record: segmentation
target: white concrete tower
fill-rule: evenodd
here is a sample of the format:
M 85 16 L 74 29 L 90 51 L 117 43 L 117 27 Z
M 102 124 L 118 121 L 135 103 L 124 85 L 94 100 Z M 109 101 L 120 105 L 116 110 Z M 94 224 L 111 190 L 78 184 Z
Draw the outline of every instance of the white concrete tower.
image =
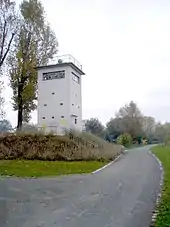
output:
M 82 66 L 70 55 L 66 55 L 57 58 L 58 63 L 53 65 L 42 66 L 38 67 L 38 126 L 40 129 L 43 128 L 47 131 L 53 131 L 58 134 L 62 134 L 67 129 L 73 129 L 81 131 L 82 129 L 82 107 L 81 84 L 82 78 L 80 77 L 84 74 L 82 70 Z

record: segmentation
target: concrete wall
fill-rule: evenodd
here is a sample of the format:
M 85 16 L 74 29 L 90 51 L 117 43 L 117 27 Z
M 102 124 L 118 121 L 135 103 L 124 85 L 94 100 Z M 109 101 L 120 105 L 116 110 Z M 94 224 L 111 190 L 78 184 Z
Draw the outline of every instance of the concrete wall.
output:
M 81 89 L 81 77 L 78 72 L 69 66 L 61 67 L 57 67 L 39 69 L 38 74 L 38 128 L 45 127 L 49 127 L 48 130 L 58 131 L 58 134 L 62 134 L 61 131 L 65 129 L 73 128 L 78 130 L 82 130 L 82 112 Z M 47 80 L 43 81 L 43 73 L 50 72 L 59 71 L 61 70 L 65 70 L 65 78 L 59 79 Z M 76 74 L 80 79 L 79 84 L 73 80 L 72 73 Z M 75 117 L 77 121 L 75 125 Z
M 70 127 L 73 128 L 80 130 L 82 130 L 82 99 L 81 88 L 81 84 L 82 78 L 81 80 L 81 75 L 78 74 L 74 69 L 70 68 L 70 75 L 69 79 L 70 89 L 70 93 L 69 97 L 70 99 L 70 106 L 69 104 L 70 111 L 69 109 L 70 115 L 70 120 L 71 124 Z M 79 83 L 75 82 L 73 77 L 75 76 L 76 74 L 79 78 Z M 75 124 L 75 118 L 77 119 L 77 124 Z M 75 117 L 76 115 L 78 117 Z
M 66 68 L 60 68 L 52 68 L 40 69 L 38 73 L 38 126 L 41 127 L 45 124 L 45 125 L 50 126 L 57 126 L 61 124 L 61 121 L 65 122 L 66 127 L 70 124 L 66 121 L 68 121 L 69 115 L 69 105 L 68 107 L 69 101 L 69 72 L 68 67 Z M 63 79 L 56 79 L 43 81 L 43 73 L 48 72 L 53 72 L 58 70 L 66 70 L 65 71 L 65 78 Z M 63 103 L 63 105 L 60 104 Z M 61 117 L 64 116 L 64 118 Z M 45 117 L 45 119 L 42 118 Z M 43 106 L 46 105 L 48 106 Z

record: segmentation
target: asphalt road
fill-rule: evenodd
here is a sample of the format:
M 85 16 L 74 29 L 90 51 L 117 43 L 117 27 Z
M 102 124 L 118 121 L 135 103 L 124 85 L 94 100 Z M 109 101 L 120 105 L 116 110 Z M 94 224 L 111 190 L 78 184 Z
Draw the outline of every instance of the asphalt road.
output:
M 20 179 L 4 178 L 0 179 L 0 227 L 149 227 L 156 198 L 159 188 L 159 183 L 161 175 L 158 164 L 153 157 L 149 154 L 147 148 L 138 148 L 132 150 L 118 161 L 102 171 L 96 174 L 67 176 L 48 179 Z

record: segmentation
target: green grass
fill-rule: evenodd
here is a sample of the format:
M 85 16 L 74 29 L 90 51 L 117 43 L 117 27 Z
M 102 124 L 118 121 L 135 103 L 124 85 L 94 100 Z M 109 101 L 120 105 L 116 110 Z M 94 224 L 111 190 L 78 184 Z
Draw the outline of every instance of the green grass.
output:
M 162 197 L 159 207 L 159 213 L 156 222 L 155 227 L 170 227 L 170 147 L 161 146 L 157 146 L 152 149 L 153 153 L 157 156 L 162 163 L 164 168 L 164 184 L 163 188 Z
M 19 160 L 1 160 L 0 163 L 0 175 L 7 176 L 28 177 L 34 177 L 53 176 L 69 174 L 73 174 L 90 173 L 103 166 L 108 162 L 90 161 L 73 162 L 51 161 L 41 161 L 33 160 L 35 161 Z

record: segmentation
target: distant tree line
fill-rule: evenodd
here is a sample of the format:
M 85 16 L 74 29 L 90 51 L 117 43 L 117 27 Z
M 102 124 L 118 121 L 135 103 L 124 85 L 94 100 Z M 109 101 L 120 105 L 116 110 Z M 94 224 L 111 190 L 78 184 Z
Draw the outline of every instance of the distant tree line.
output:
M 120 108 L 113 118 L 110 119 L 105 126 L 100 122 L 98 118 L 92 118 L 85 121 L 85 131 L 86 131 L 104 139 L 109 142 L 114 143 L 118 143 L 127 146 L 133 143 L 140 144 L 144 141 L 147 141 L 147 143 L 161 143 L 166 141 L 170 141 L 170 124 L 169 122 L 162 124 L 160 122 L 156 122 L 153 117 L 145 116 L 142 114 L 140 110 L 132 100 L 129 104 L 124 106 Z M 10 122 L 5 119 L 0 119 L 0 134 L 3 133 L 16 131 L 16 128 L 13 128 Z M 29 132 L 38 132 L 38 129 L 36 125 L 24 122 L 22 126 L 22 131 Z
M 132 101 L 128 104 L 127 104 L 119 109 L 115 116 L 110 119 L 105 126 L 96 118 L 92 118 L 86 121 L 85 126 L 85 130 L 98 136 L 102 137 L 106 140 L 110 142 L 116 142 L 124 144 L 135 143 L 139 144 L 145 140 L 149 143 L 163 142 L 168 135 L 170 135 L 170 123 L 163 124 L 156 122 L 154 118 L 149 116 L 144 116 L 138 107 L 137 104 Z

